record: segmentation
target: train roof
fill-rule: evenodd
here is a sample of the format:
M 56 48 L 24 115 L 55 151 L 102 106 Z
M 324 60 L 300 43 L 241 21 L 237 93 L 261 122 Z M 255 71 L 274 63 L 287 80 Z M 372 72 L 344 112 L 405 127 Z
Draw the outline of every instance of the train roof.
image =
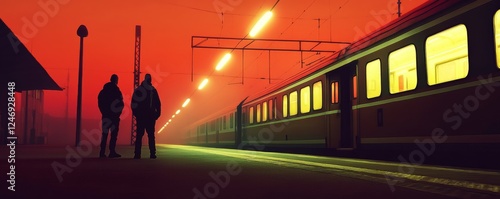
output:
M 475 0 L 430 0 L 404 14 L 400 17 L 379 28 L 368 34 L 364 37 L 354 42 L 342 49 L 324 58 L 302 71 L 271 87 L 251 96 L 245 103 L 248 103 L 260 98 L 274 91 L 284 88 L 291 83 L 299 80 L 317 72 L 322 72 L 319 70 L 360 52 L 366 48 L 390 38 L 394 35 L 400 34 L 404 31 L 423 22 L 427 18 L 437 15 L 448 9 L 473 2 Z
M 204 123 L 212 121 L 219 118 L 224 115 L 228 115 L 232 113 L 236 112 L 237 103 L 235 103 L 225 107 L 224 108 L 218 109 L 208 114 L 207 114 L 193 122 L 191 122 L 189 126 L 197 126 Z

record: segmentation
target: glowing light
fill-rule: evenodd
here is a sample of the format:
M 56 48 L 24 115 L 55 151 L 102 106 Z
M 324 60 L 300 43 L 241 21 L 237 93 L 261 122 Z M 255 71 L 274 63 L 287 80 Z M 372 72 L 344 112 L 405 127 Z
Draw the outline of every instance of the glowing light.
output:
M 174 115 L 176 114 L 172 115 L 172 118 L 175 118 L 176 115 Z
M 198 90 L 200 90 L 204 88 L 207 84 L 208 82 L 208 78 L 205 78 L 198 87 Z
M 164 130 L 165 126 L 164 126 L 158 131 L 158 135 L 159 134 Z
M 159 134 L 167 127 L 169 123 L 168 122 L 158 131 L 158 135 Z
M 186 99 L 186 100 L 183 104 L 182 106 L 183 108 L 187 106 L 189 104 L 190 100 L 190 98 Z
M 171 119 L 168 121 L 171 122 L 173 120 Z
M 219 62 L 216 67 L 217 72 L 218 71 L 222 69 L 227 63 L 231 58 L 231 53 L 226 53 L 224 56 Z
M 269 11 L 265 13 L 254 26 L 250 32 L 249 34 L 251 37 L 255 37 L 258 33 L 265 25 L 270 19 L 272 17 L 273 13 L 270 11 Z
M 176 114 L 179 114 L 181 110 L 179 108 L 176 112 Z

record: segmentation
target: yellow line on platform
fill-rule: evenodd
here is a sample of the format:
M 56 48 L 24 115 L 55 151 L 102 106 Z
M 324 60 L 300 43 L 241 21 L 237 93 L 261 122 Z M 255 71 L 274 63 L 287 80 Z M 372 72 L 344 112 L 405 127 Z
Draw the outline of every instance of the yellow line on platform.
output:
M 165 147 L 201 152 L 248 160 L 268 163 L 288 166 L 293 166 L 304 165 L 300 168 L 320 167 L 323 168 L 333 169 L 363 173 L 367 174 L 387 176 L 398 179 L 403 179 L 438 184 L 455 187 L 472 189 L 482 191 L 489 192 L 497 194 L 500 193 L 500 186 L 498 185 L 489 184 L 442 178 L 428 176 L 387 171 L 355 167 L 323 163 L 300 160 L 284 158 L 271 157 L 260 155 L 255 151 L 245 151 L 229 152 L 229 149 L 224 150 L 216 148 L 208 148 L 179 145 L 166 145 Z

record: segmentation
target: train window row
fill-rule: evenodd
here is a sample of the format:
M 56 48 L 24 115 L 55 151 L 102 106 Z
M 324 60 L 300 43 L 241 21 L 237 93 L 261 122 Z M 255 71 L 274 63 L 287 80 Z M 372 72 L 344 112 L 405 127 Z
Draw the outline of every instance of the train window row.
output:
M 311 86 L 305 86 L 301 88 L 297 91 L 293 91 L 287 94 L 283 95 L 281 99 L 282 101 L 282 114 L 283 118 L 297 115 L 299 112 L 304 114 L 309 113 L 313 110 L 319 110 L 323 108 L 323 85 L 322 81 L 318 81 Z M 271 100 L 263 102 L 249 108 L 249 124 L 264 122 L 275 119 L 277 118 L 277 114 L 276 99 L 271 99 Z
M 224 115 L 221 119 L 220 130 L 223 130 L 230 129 L 234 128 L 234 113 L 230 113 L 232 114 L 229 114 L 229 119 L 228 121 L 227 115 Z
M 298 114 L 299 106 L 300 104 L 300 113 L 304 114 L 306 113 L 310 113 L 312 107 L 312 110 L 319 110 L 323 108 L 323 85 L 322 81 L 317 81 L 312 86 L 312 93 L 311 90 L 311 86 L 306 86 L 301 88 L 299 93 L 295 91 L 290 92 L 289 95 L 284 94 L 283 98 L 283 102 L 282 111 L 283 117 L 294 116 Z M 300 103 L 299 105 L 298 96 L 300 93 Z
M 464 24 L 460 24 L 430 36 L 425 41 L 425 54 L 428 84 L 430 86 L 465 78 L 469 71 L 468 46 L 467 29 Z M 389 91 L 392 94 L 413 90 L 417 87 L 417 51 L 415 45 L 411 44 L 390 52 L 388 56 Z M 319 110 L 323 108 L 323 83 L 318 81 L 311 86 L 306 86 L 282 96 L 282 114 L 283 118 L 297 115 L 299 113 L 308 113 L 312 110 Z M 382 89 L 381 59 L 376 59 L 367 63 L 365 67 L 366 71 L 366 94 L 368 99 L 380 97 Z M 249 120 L 250 124 L 268 121 L 276 118 L 277 108 L 271 104 L 276 104 L 274 99 L 249 108 Z M 495 42 L 497 68 L 500 68 L 500 10 L 495 13 L 494 20 Z M 331 90 L 331 103 L 335 104 L 339 102 L 339 82 L 332 82 L 330 86 Z M 357 98 L 357 78 L 355 75 L 352 80 L 353 86 L 353 99 Z
M 425 44 L 427 73 L 428 85 L 434 85 L 464 78 L 467 76 L 469 68 L 468 55 L 467 34 L 467 30 L 464 24 L 460 24 L 430 36 L 426 40 Z M 417 57 L 415 45 L 411 44 L 389 53 L 388 59 L 389 81 L 389 90 L 391 94 L 394 94 L 415 89 L 417 85 L 417 68 L 416 61 Z M 374 98 L 381 95 L 381 62 L 379 58 L 366 64 L 366 78 L 367 98 Z
M 235 125 L 234 113 L 230 113 L 232 114 L 229 114 L 229 121 L 227 115 L 224 115 L 224 116 L 217 119 L 211 121 L 206 124 L 208 129 L 206 130 L 209 132 L 221 131 L 224 130 L 233 129 Z M 205 133 L 205 129 L 204 126 L 206 125 L 199 125 L 197 131 L 198 129 L 198 133 Z
M 274 119 L 276 118 L 276 114 L 277 112 L 275 104 L 276 99 L 271 99 L 271 100 L 257 104 L 254 110 L 254 107 L 250 107 L 249 110 L 249 123 L 251 124 L 255 122 L 263 122 Z M 255 121 L 254 120 L 254 115 L 255 117 Z

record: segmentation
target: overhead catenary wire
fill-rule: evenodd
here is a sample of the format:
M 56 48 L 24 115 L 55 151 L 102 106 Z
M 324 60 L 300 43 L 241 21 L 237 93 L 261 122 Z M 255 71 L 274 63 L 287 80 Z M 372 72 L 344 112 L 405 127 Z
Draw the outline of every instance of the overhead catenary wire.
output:
M 213 12 L 188 6 L 182 6 L 185 7 L 191 9 L 207 12 L 219 14 L 217 12 Z M 230 52 L 231 54 L 245 38 L 248 37 L 249 33 L 247 33 L 244 38 L 239 41 L 233 49 L 232 48 Z M 216 70 L 215 67 L 205 79 L 206 80 L 213 76 Z M 188 99 L 192 98 L 197 91 L 199 89 L 194 89 Z M 277 0 L 270 10 L 271 11 L 276 7 L 280 0 Z M 163 126 L 161 130 L 163 130 L 171 121 L 171 120 Z M 222 25 L 220 34 L 222 34 L 223 22 L 223 18 L 222 20 Z M 178 6 L 181 6 L 181 5 L 170 3 L 170 4 Z M 223 12 L 222 15 L 224 14 Z
M 348 4 L 350 0 L 346 0 L 343 4 L 341 4 L 335 12 L 330 14 L 329 19 L 325 18 L 327 20 L 323 20 L 322 24 L 318 22 L 318 38 L 319 36 L 319 28 L 325 23 L 329 21 L 330 21 L 331 24 L 332 19 L 331 21 L 332 16 L 338 13 L 344 6 Z M 280 75 L 279 78 L 282 78 L 287 74 L 298 64 L 300 64 L 300 62 L 297 63 L 289 67 L 288 70 Z M 330 30 L 330 41 L 332 41 L 332 30 Z M 308 6 L 308 10 L 310 8 L 315 1 L 314 1 Z M 305 11 L 301 13 L 297 19 L 304 14 L 306 10 L 303 10 Z M 321 18 L 317 18 L 315 19 L 310 19 L 313 20 L 321 20 Z M 294 24 L 290 24 L 285 31 L 292 25 Z M 312 34 L 313 31 L 312 30 L 309 34 L 309 35 Z M 311 55 L 309 58 L 315 55 Z M 332 27 L 330 24 L 330 28 Z M 284 32 L 280 33 L 283 34 Z M 305 60 L 308 58 L 304 59 Z M 295 19 L 294 21 L 296 21 Z M 319 38 L 318 39 L 319 41 Z
M 282 37 L 286 31 L 288 31 L 289 28 L 294 25 L 297 20 L 302 20 L 306 18 L 301 18 L 302 15 L 307 12 L 310 8 L 317 0 L 315 0 L 311 2 L 297 17 L 293 18 L 292 17 L 292 21 L 279 35 L 279 37 Z M 263 54 L 263 52 L 261 52 L 256 58 L 253 62 L 255 63 L 256 60 L 260 58 Z M 273 7 L 273 10 L 279 1 L 280 0 L 278 0 Z M 270 46 L 274 43 L 271 43 L 267 46 Z M 279 77 L 281 78 L 283 75 L 283 74 Z M 291 69 L 287 70 L 290 71 L 290 70 Z

